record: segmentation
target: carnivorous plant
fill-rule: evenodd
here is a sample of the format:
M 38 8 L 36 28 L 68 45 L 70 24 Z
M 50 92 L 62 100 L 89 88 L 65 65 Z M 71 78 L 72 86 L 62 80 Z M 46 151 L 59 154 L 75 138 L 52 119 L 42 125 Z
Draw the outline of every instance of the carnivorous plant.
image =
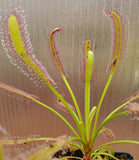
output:
M 124 37 L 124 27 L 127 27 L 122 24 L 124 20 L 119 15 L 119 14 L 113 11 L 110 11 L 105 13 L 109 20 L 112 27 L 112 32 L 113 34 L 112 39 L 113 43 L 112 58 L 111 63 L 109 69 L 109 76 L 97 106 L 90 107 L 90 82 L 92 78 L 93 71 L 94 57 L 94 52 L 91 48 L 92 42 L 89 40 L 85 40 L 84 51 L 84 83 L 85 87 L 84 100 L 84 115 L 81 114 L 80 108 L 78 104 L 74 94 L 66 78 L 65 71 L 62 64 L 60 60 L 59 54 L 56 48 L 55 41 L 55 34 L 60 31 L 60 28 L 55 28 L 50 34 L 50 45 L 51 53 L 55 63 L 70 94 L 74 103 L 74 107 L 69 104 L 64 98 L 56 89 L 54 86 L 54 81 L 50 77 L 45 69 L 32 53 L 31 45 L 27 31 L 24 18 L 17 12 L 15 12 L 8 17 L 8 16 L 4 19 L 1 37 L 1 41 L 4 48 L 10 60 L 20 68 L 20 70 L 24 72 L 26 67 L 26 74 L 28 75 L 32 74 L 37 79 L 41 80 L 41 84 L 42 83 L 48 86 L 53 93 L 57 98 L 57 103 L 63 106 L 69 113 L 74 120 L 77 126 L 78 130 L 77 132 L 72 125 L 60 114 L 55 110 L 46 104 L 43 103 L 34 96 L 25 92 L 0 82 L 0 90 L 6 91 L 23 97 L 30 100 L 51 111 L 61 119 L 70 128 L 74 135 L 74 136 L 68 138 L 59 142 L 57 138 L 33 138 L 23 139 L 15 141 L 11 139 L 0 139 L 0 156 L 3 160 L 2 151 L 2 145 L 13 145 L 26 143 L 32 141 L 42 141 L 47 140 L 56 142 L 53 147 L 47 147 L 43 149 L 31 156 L 27 158 L 28 160 L 39 159 L 52 159 L 53 155 L 61 146 L 66 144 L 82 151 L 83 157 L 70 156 L 62 157 L 61 156 L 61 160 L 70 158 L 88 160 L 98 159 L 109 158 L 117 159 L 109 146 L 114 144 L 125 143 L 133 143 L 138 145 L 139 143 L 138 141 L 126 140 L 114 140 L 96 147 L 94 145 L 95 141 L 100 133 L 102 133 L 109 137 L 109 136 L 113 136 L 111 130 L 105 127 L 107 123 L 116 118 L 124 115 L 136 113 L 136 118 L 138 118 L 139 110 L 139 104 L 131 102 L 139 98 L 139 94 L 138 92 L 134 95 L 128 99 L 121 105 L 115 109 L 103 120 L 98 127 L 98 119 L 101 107 L 105 96 L 117 66 L 118 66 L 121 52 L 125 51 L 126 52 L 123 48 L 127 42 L 125 42 Z M 83 115 L 84 117 L 85 121 L 83 121 Z M 125 110 L 121 109 L 125 108 Z

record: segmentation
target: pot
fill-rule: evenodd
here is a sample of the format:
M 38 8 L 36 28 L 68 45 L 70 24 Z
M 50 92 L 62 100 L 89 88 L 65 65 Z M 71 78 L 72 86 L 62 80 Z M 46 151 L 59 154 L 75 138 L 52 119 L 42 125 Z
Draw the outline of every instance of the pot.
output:
M 116 156 L 114 157 L 121 159 L 119 158 L 126 160 L 134 160 L 133 156 L 130 154 L 126 152 L 115 152 L 114 156 Z

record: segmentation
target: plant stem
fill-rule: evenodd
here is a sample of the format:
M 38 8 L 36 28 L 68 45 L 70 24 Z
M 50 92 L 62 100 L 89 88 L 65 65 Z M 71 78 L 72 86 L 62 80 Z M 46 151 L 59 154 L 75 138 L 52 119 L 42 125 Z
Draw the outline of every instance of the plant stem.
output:
M 76 137 L 71 137 L 70 136 L 69 141 L 76 141 L 81 142 L 86 149 L 87 149 L 86 143 L 80 138 Z
M 26 50 L 24 46 L 24 41 L 23 43 L 22 38 L 20 32 L 20 28 L 17 21 L 16 17 L 13 15 L 12 14 L 8 20 L 9 32 L 9 33 L 11 37 L 10 37 L 13 43 L 14 47 L 14 48 L 16 51 L 16 52 L 21 59 L 27 64 L 28 64 L 30 68 L 34 70 L 34 72 L 36 72 L 41 79 L 45 82 L 50 89 L 57 97 L 65 106 L 73 118 L 77 126 L 81 133 L 81 128 L 79 122 L 79 120 L 76 114 L 75 113 L 70 107 L 65 100 L 56 90 L 50 83 L 49 79 L 40 68 L 30 57 L 26 52 Z M 58 62 L 60 61 L 55 61 L 59 64 Z M 59 68 L 60 70 L 62 69 L 60 68 Z M 56 57 L 57 59 L 57 56 Z
M 27 93 L 13 87 L 0 83 L 0 89 L 3 89 L 9 92 L 11 92 L 15 94 L 19 95 L 31 100 L 35 101 L 37 103 L 42 105 L 42 104 L 48 107 L 49 110 L 53 110 L 54 113 L 54 109 L 53 109 L 42 103 L 35 98 L 35 96 L 33 96 Z M 48 83 L 52 89 L 63 103 L 64 104 L 68 107 L 65 108 L 68 108 L 69 112 L 71 113 L 74 118 L 77 125 L 79 129 L 79 131 L 81 130 L 81 126 L 78 119 L 77 115 L 76 115 L 74 111 L 73 113 L 71 107 L 69 107 L 69 105 L 67 103 L 59 93 Z
M 74 103 L 77 113 L 79 118 L 79 120 L 77 119 L 77 117 L 75 117 L 74 112 L 73 110 L 69 109 L 68 104 L 67 104 L 61 99 L 59 99 L 65 106 L 68 110 L 74 119 L 77 125 L 81 135 L 82 135 L 84 127 L 85 126 L 79 124 L 83 124 L 82 118 L 81 115 L 78 104 L 77 103 L 76 99 L 72 90 L 65 76 L 64 75 L 65 73 L 61 62 L 58 56 L 58 52 L 57 52 L 54 41 L 54 36 L 56 32 L 60 31 L 60 28 L 56 28 L 51 32 L 50 37 L 50 46 L 52 55 L 56 65 L 62 77 L 64 82 L 68 89 Z M 52 88 L 50 89 L 53 91 L 55 91 Z M 59 98 L 57 94 L 56 96 Z M 80 121 L 80 122 L 78 121 L 81 120 Z
M 64 81 L 66 85 L 73 100 L 77 113 L 79 117 L 79 119 L 82 123 L 83 122 L 80 110 L 78 105 L 74 94 L 65 76 L 62 74 L 63 81 Z
M 89 115 L 89 123 L 88 121 L 89 125 L 89 133 L 90 133 L 92 121 L 96 112 L 97 108 L 95 105 L 91 110 L 90 114 Z
M 126 114 L 130 112 L 128 111 L 122 112 L 115 115 L 113 115 L 129 103 L 134 100 L 138 99 L 139 97 L 137 96 L 134 97 L 123 104 L 121 105 L 110 113 L 104 120 L 96 132 L 94 136 L 94 142 L 96 138 L 99 133 L 99 132 L 103 127 L 103 126 L 107 124 L 105 123 L 107 123 L 111 120 L 115 118 Z
M 62 75 L 63 80 L 65 83 L 65 84 L 67 87 L 71 96 L 73 101 L 78 115 L 80 122 L 82 125 L 81 129 L 81 133 L 80 133 L 82 136 L 83 137 L 84 130 L 83 132 L 84 128 L 84 126 L 81 114 L 79 107 L 77 103 L 77 101 L 73 92 L 65 76 L 61 73 L 61 77 Z
M 89 141 L 89 135 L 90 137 L 89 133 L 90 135 L 89 130 L 89 121 L 90 105 L 90 83 L 92 76 L 93 71 L 94 57 L 94 53 L 92 51 L 88 51 L 87 54 L 86 62 L 85 77 L 85 119 L 86 135 L 86 139 L 88 143 Z
M 90 82 L 85 82 L 85 117 L 86 131 L 86 138 L 88 142 L 89 140 L 89 133 L 90 135 L 89 130 L 89 120 L 90 106 Z
M 81 133 L 82 133 L 82 129 L 78 118 L 76 114 L 72 109 L 67 103 L 63 97 L 56 91 L 50 83 L 46 82 L 47 85 L 51 90 L 57 97 L 65 106 L 73 118 L 80 132 Z
M 61 115 L 56 111 L 50 107 L 43 103 L 33 98 L 31 98 L 33 101 L 48 109 L 52 111 L 54 113 L 66 123 L 73 132 L 79 139 L 80 137 L 77 132 L 76 132 L 68 121 Z
M 104 98 L 106 94 L 108 88 L 112 79 L 115 69 L 114 68 L 111 72 L 107 82 L 104 89 L 101 97 L 99 102 L 96 114 L 95 119 L 93 131 L 92 135 L 91 144 L 92 146 L 93 144 L 95 139 L 94 138 L 95 133 L 97 125 L 98 118 L 100 109 Z

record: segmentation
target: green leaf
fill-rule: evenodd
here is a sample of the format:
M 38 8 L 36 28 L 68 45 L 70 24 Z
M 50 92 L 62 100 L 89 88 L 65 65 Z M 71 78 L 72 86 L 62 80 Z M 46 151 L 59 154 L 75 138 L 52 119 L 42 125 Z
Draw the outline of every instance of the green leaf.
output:
M 66 144 L 66 140 L 61 140 L 57 142 L 52 146 L 45 147 L 45 148 L 39 151 L 31 156 L 26 159 L 28 160 L 50 160 L 54 153 L 55 153 L 62 147 Z
M 94 58 L 94 53 L 92 51 L 88 51 L 88 53 L 86 61 L 86 65 L 85 76 L 85 80 L 86 82 L 90 82 L 90 81 L 92 77 L 93 70 Z
M 0 160 L 3 160 L 3 156 L 2 149 L 2 144 L 0 144 Z

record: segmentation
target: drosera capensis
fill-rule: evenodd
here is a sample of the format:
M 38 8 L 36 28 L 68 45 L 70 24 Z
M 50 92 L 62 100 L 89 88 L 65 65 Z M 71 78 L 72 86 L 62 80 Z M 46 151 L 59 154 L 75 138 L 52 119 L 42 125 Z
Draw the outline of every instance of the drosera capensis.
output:
M 45 68 L 41 64 L 37 59 L 33 60 L 31 53 L 28 53 L 28 49 L 22 37 L 21 25 L 22 21 L 18 19 L 17 12 L 16 14 L 12 14 L 6 19 L 7 23 L 8 33 L 3 34 L 2 38 L 8 34 L 8 40 L 6 36 L 5 38 L 11 44 L 5 46 L 10 48 L 5 49 L 9 54 L 10 50 L 14 54 L 13 59 L 18 57 L 19 60 L 26 64 L 25 66 L 31 70 L 33 70 L 34 75 L 36 75 L 40 78 L 43 83 L 47 85 L 57 98 L 56 100 L 59 105 L 68 111 L 71 116 L 74 120 L 78 128 L 77 132 L 72 125 L 65 118 L 54 109 L 47 105 L 43 103 L 34 96 L 25 92 L 15 88 L 7 85 L 3 83 L 0 83 L 0 90 L 4 90 L 28 99 L 46 108 L 51 111 L 64 121 L 71 130 L 74 135 L 58 142 L 58 138 L 44 138 L 46 137 L 38 138 L 33 138 L 23 139 L 15 141 L 11 139 L 0 139 L 0 155 L 2 158 L 2 145 L 12 145 L 21 144 L 32 141 L 55 141 L 55 145 L 52 146 L 52 148 L 49 146 L 27 158 L 27 160 L 40 159 L 52 159 L 53 155 L 57 151 L 62 147 L 74 147 L 75 150 L 79 149 L 83 152 L 83 157 L 72 156 L 72 155 L 65 157 L 61 157 L 61 159 L 66 159 L 70 158 L 88 160 L 108 158 L 118 159 L 114 155 L 114 151 L 110 146 L 114 144 L 125 143 L 131 143 L 139 145 L 139 141 L 125 140 L 120 140 L 114 141 L 115 136 L 112 130 L 104 126 L 113 119 L 125 115 L 132 114 L 132 116 L 135 111 L 137 116 L 139 112 L 139 104 L 131 102 L 139 98 L 139 94 L 136 94 L 129 98 L 121 105 L 115 109 L 103 120 L 98 127 L 98 120 L 101 107 L 105 96 L 116 69 L 119 64 L 120 55 L 123 51 L 122 46 L 124 46 L 124 43 L 128 43 L 123 40 L 124 38 L 124 29 L 122 25 L 123 21 L 117 12 L 110 11 L 105 14 L 110 21 L 112 27 L 114 32 L 112 37 L 113 39 L 112 59 L 110 63 L 110 71 L 108 79 L 103 91 L 99 102 L 97 106 L 90 107 L 90 83 L 92 79 L 94 59 L 94 54 L 91 48 L 92 41 L 88 40 L 85 40 L 84 47 L 84 82 L 85 86 L 84 101 L 84 118 L 83 118 L 78 104 L 75 96 L 66 78 L 66 75 L 55 44 L 55 34 L 60 31 L 60 28 L 55 28 L 50 34 L 50 47 L 53 59 L 64 82 L 70 94 L 74 104 L 74 107 L 69 104 L 55 88 L 54 86 L 53 80 L 49 78 Z M 94 144 L 99 134 L 102 134 L 111 141 L 96 147 L 95 148 Z M 1 44 L 5 47 L 3 40 Z M 18 66 L 18 62 L 16 61 L 16 62 Z M 85 119 L 85 122 L 82 120 Z

